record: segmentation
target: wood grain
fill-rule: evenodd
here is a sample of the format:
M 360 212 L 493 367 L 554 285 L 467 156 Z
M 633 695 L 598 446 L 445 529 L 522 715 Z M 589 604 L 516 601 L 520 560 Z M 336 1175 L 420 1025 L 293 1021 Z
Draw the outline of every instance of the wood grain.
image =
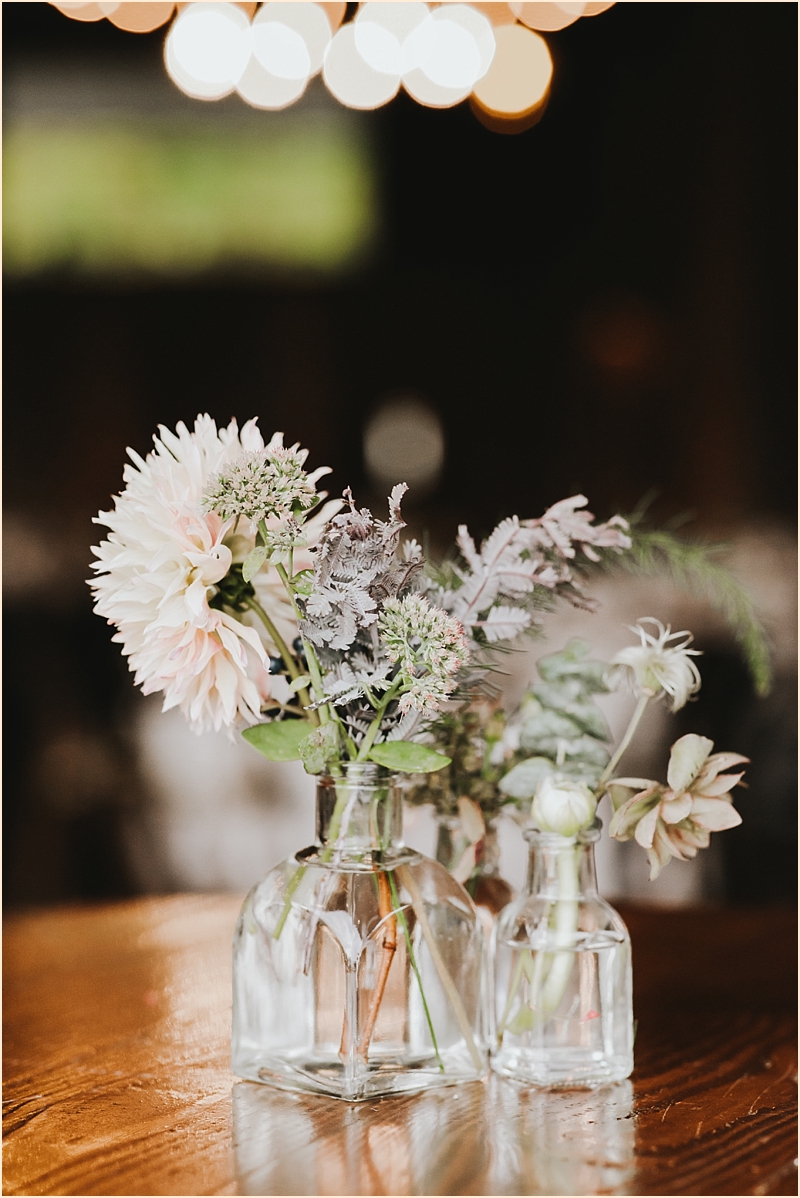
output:
M 635 1004 L 639 1025 L 634 1078 L 598 1091 L 543 1092 L 497 1080 L 361 1105 L 283 1093 L 236 1080 L 229 1070 L 230 942 L 240 897 L 177 896 L 95 908 L 72 908 L 16 916 L 6 921 L 4 940 L 5 1157 L 4 1194 L 23 1194 L 286 1194 L 351 1195 L 388 1194 L 796 1194 L 796 921 L 788 911 L 625 911 L 634 943 Z

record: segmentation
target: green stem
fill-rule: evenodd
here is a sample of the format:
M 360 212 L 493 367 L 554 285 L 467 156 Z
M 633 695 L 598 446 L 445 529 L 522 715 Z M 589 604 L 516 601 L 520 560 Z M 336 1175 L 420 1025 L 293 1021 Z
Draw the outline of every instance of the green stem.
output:
M 389 871 L 388 876 L 397 918 L 403 932 L 411 965 L 418 983 L 421 999 L 438 1066 L 441 1073 L 445 1073 L 445 1067 L 440 1055 L 431 1017 L 427 1003 L 420 973 L 417 963 L 407 922 L 401 906 L 393 874 Z
M 302 674 L 294 656 L 281 636 L 273 622 L 264 609 L 253 596 L 245 600 L 246 605 L 258 615 L 279 652 L 293 681 L 300 678 Z M 307 709 L 311 706 L 312 700 L 307 689 L 303 686 L 296 693 L 302 707 Z M 305 711 L 302 717 L 315 726 L 321 722 L 316 711 Z
M 650 696 L 642 695 L 639 700 L 630 721 L 627 729 L 620 743 L 600 778 L 595 794 L 598 798 L 602 796 L 606 784 L 612 776 L 617 765 L 631 741 L 649 700 Z
M 410 894 L 413 908 L 441 983 L 447 995 L 475 1067 L 479 1070 L 483 1069 L 484 1063 L 475 1044 L 468 1018 L 459 994 L 438 948 L 424 908 L 422 895 L 408 867 L 398 866 L 398 875 Z
M 379 730 L 385 712 L 389 704 L 395 697 L 402 684 L 402 679 L 399 675 L 384 696 L 373 720 L 370 725 L 359 750 L 356 760 L 361 761 L 366 760 Z

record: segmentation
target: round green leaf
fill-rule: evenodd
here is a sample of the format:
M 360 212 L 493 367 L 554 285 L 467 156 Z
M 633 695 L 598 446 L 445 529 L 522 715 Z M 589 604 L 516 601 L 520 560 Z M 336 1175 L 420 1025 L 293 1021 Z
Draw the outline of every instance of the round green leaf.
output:
M 260 724 L 243 730 L 242 737 L 270 761 L 279 762 L 300 760 L 299 744 L 307 737 L 310 727 L 308 721 L 301 719 L 292 719 Z
M 373 746 L 369 756 L 371 760 L 391 770 L 415 773 L 420 772 L 424 773 L 436 771 L 451 763 L 451 758 L 418 744 L 398 740 L 389 741 Z

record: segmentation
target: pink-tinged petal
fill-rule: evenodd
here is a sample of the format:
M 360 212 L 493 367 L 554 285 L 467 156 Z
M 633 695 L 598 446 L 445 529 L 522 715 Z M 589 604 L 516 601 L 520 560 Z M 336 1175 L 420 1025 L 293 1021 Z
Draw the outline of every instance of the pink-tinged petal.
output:
M 742 755 L 730 752 L 721 752 L 708 757 L 707 766 L 716 766 L 716 774 L 738 764 L 750 764 L 750 759 Z
M 670 828 L 670 837 L 673 843 L 681 848 L 684 859 L 696 856 L 698 850 L 707 848 L 710 842 L 710 832 L 695 826 L 690 820 L 679 826 Z
M 713 748 L 713 740 L 690 733 L 680 738 L 672 745 L 667 775 L 668 785 L 677 793 L 687 790 L 690 784 L 700 771 Z
M 659 817 L 659 807 L 655 806 L 644 815 L 639 821 L 636 827 L 635 836 L 636 841 L 644 848 L 649 848 L 652 846 Z
M 660 785 L 657 781 L 639 778 L 629 777 L 614 778 L 610 784 L 622 786 L 642 792 L 658 789 Z
M 683 794 L 671 800 L 663 800 L 661 804 L 660 811 L 661 816 L 666 824 L 676 824 L 687 817 L 692 810 L 693 800 L 692 796 L 687 793 Z
M 719 831 L 737 826 L 742 823 L 742 818 L 729 801 L 721 799 L 701 799 L 694 799 L 691 821 L 701 828 L 710 831 Z
M 734 775 L 728 774 L 723 774 L 708 782 L 703 784 L 695 783 L 693 787 L 694 793 L 702 797 L 708 797 L 712 798 L 726 794 L 738 784 L 744 775 L 743 771 L 742 773 Z
M 620 840 L 627 840 L 631 838 L 635 829 L 643 817 L 660 802 L 660 789 L 656 789 L 636 794 L 619 808 L 612 818 L 609 830 L 611 836 Z
M 658 829 L 652 847 L 648 848 L 647 854 L 650 865 L 650 881 L 654 881 L 674 854 L 668 837 Z
M 668 827 L 665 826 L 665 834 L 670 846 L 671 853 L 678 859 L 684 860 L 688 860 L 696 856 L 698 846 L 693 841 L 691 838 L 687 838 L 683 829 L 673 825 Z

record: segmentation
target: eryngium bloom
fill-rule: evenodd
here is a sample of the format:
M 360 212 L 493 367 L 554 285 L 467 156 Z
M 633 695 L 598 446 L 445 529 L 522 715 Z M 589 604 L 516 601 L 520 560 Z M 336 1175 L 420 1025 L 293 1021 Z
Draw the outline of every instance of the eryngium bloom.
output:
M 407 688 L 398 701 L 401 710 L 438 711 L 455 686 L 455 674 L 466 661 L 468 653 L 467 642 L 461 624 L 440 608 L 432 607 L 422 595 L 410 594 L 401 599 L 391 598 L 385 602 L 378 623 L 379 632 L 390 660 L 398 665 Z
M 612 659 L 606 681 L 610 689 L 614 689 L 623 681 L 641 696 L 655 697 L 665 693 L 672 697 L 671 710 L 675 712 L 682 708 L 690 697 L 700 689 L 701 679 L 697 665 L 690 659 L 701 652 L 687 647 L 694 639 L 689 631 L 672 633 L 670 627 L 665 628 L 656 618 L 640 618 L 630 630 L 638 634 L 641 642 L 639 646 L 628 646 L 617 652 Z M 654 624 L 658 631 L 657 635 L 650 634 L 641 626 L 646 623 Z M 680 637 L 686 638 L 679 644 L 669 645 Z
M 146 459 L 129 450 L 132 461 L 124 470 L 125 489 L 114 501 L 114 511 L 100 513 L 95 522 L 111 529 L 109 537 L 93 549 L 95 611 L 118 629 L 115 635 L 144 694 L 163 692 L 165 710 L 178 706 L 196 732 L 259 722 L 262 704 L 270 695 L 267 652 L 270 648 L 248 612 L 232 614 L 209 604 L 234 561 L 241 561 L 253 546 L 252 535 L 231 536 L 235 521 L 203 507 L 203 496 L 211 478 L 247 452 L 258 454 L 265 446 L 255 420 L 247 421 L 240 433 L 235 420 L 220 430 L 208 415 L 200 415 L 191 432 L 181 422 L 174 433 L 162 426 Z M 288 639 L 298 634 L 288 601 L 278 604 L 270 570 L 265 570 L 255 581 L 259 600 Z M 337 508 L 338 502 L 319 514 L 320 525 Z
M 729 792 L 741 781 L 744 773 L 728 774 L 721 772 L 735 765 L 748 763 L 749 759 L 738 754 L 726 752 L 710 755 L 714 745 L 710 739 L 688 733 L 672 745 L 666 787 L 652 780 L 633 778 L 617 778 L 608 786 L 616 809 L 610 825 L 610 834 L 620 840 L 634 839 L 646 849 L 651 868 L 650 879 L 654 880 L 671 857 L 685 860 L 694 857 L 699 849 L 708 847 L 711 832 L 738 826 L 743 821 L 732 804 Z

